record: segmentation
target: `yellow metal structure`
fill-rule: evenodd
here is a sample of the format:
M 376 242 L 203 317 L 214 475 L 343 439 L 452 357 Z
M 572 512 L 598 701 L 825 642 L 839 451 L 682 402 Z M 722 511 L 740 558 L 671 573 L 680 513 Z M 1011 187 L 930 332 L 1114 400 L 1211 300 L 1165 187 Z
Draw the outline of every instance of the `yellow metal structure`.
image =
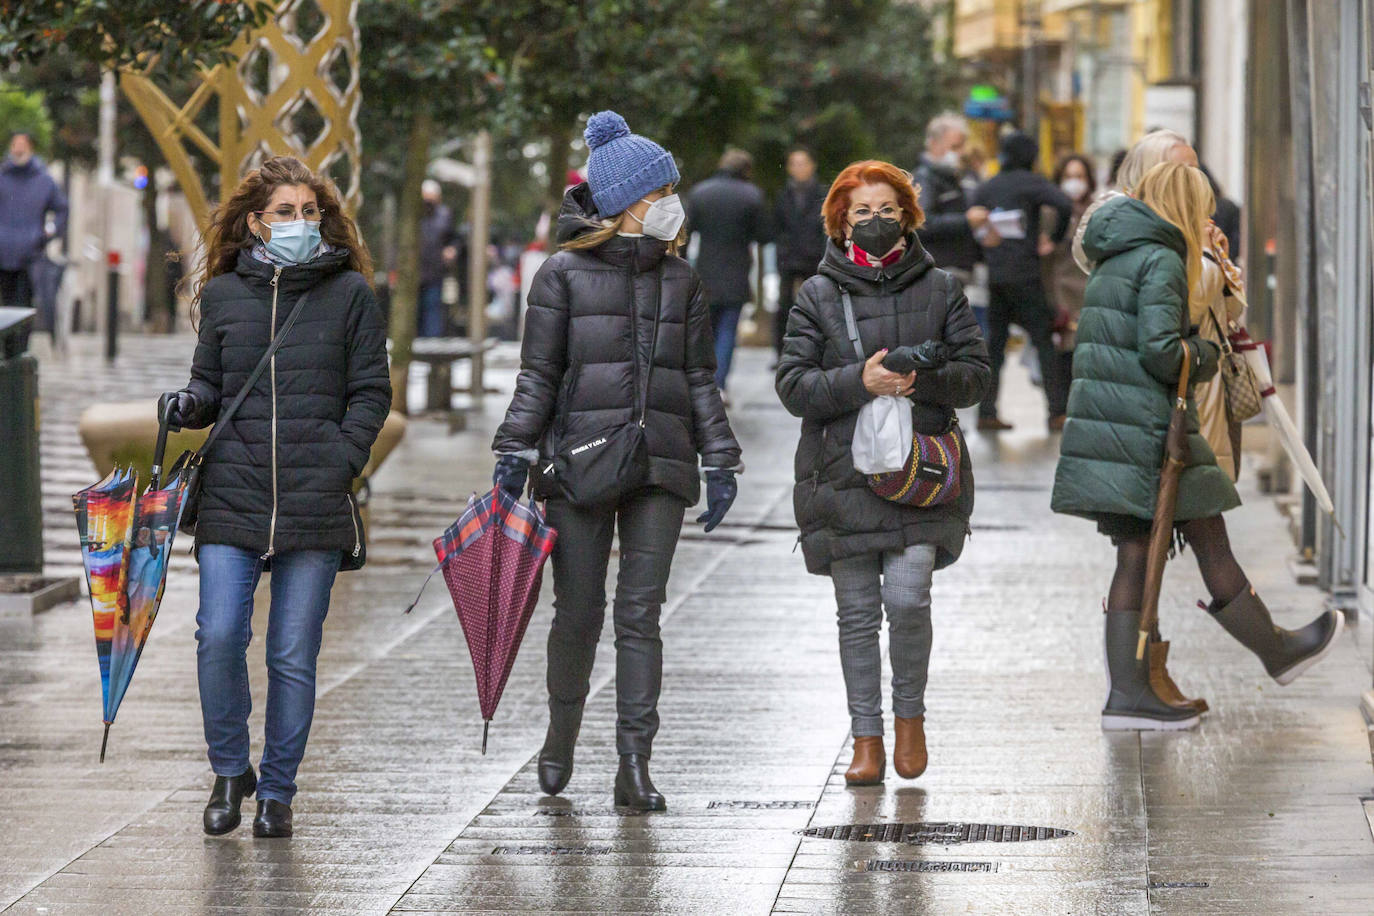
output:
M 182 102 L 172 99 L 146 72 L 127 70 L 120 74 L 120 86 L 158 142 L 199 223 L 204 226 L 210 213 L 212 193 L 205 188 L 195 159 L 202 156 L 218 170 L 222 189 L 236 186 L 241 175 L 271 155 L 294 154 L 313 169 L 332 176 L 351 211 L 360 201 L 360 141 L 357 119 L 360 97 L 358 74 L 359 35 L 356 20 L 357 0 L 282 0 L 276 17 L 262 28 L 242 35 L 229 50 L 231 62 L 205 70 L 196 86 Z

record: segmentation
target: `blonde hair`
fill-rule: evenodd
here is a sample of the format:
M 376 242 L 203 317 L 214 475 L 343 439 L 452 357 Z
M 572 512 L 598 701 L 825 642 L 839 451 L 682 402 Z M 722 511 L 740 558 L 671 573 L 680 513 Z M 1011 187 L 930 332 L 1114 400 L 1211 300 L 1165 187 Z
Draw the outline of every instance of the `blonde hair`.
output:
M 584 232 L 564 242 L 559 246 L 561 250 L 591 250 L 599 247 L 616 237 L 629 216 L 627 209 L 614 217 L 608 224 L 588 223 L 595 227 L 590 231 Z M 677 237 L 668 244 L 668 253 L 676 256 L 685 245 L 685 226 Z M 673 185 L 666 185 L 659 189 L 666 195 L 672 193 Z
M 1138 184 L 1136 197 L 1162 218 L 1179 229 L 1185 239 L 1187 250 L 1185 260 L 1189 291 L 1197 288 L 1201 274 L 1206 225 L 1215 209 L 1215 199 L 1209 182 L 1199 169 L 1173 162 L 1162 162 L 1147 171 Z
M 1167 129 L 1160 129 L 1147 134 L 1129 150 L 1117 173 L 1117 187 L 1122 191 L 1136 197 L 1136 189 L 1146 173 L 1158 164 L 1166 161 L 1173 150 L 1180 146 L 1189 146 L 1187 139 L 1177 132 Z

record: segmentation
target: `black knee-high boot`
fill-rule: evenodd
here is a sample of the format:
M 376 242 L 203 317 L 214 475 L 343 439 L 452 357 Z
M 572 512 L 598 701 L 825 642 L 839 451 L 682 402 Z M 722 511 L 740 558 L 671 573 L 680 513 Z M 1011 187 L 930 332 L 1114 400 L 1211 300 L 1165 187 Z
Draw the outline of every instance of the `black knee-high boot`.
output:
M 1136 659 L 1141 614 L 1137 611 L 1110 611 L 1104 615 L 1106 661 L 1110 690 L 1102 715 L 1102 729 L 1107 730 L 1173 730 L 1194 727 L 1199 721 L 1199 715 L 1193 708 L 1172 706 L 1156 694 L 1150 685 L 1148 649 L 1145 658 Z
M 1270 676 L 1282 686 L 1290 683 L 1331 651 L 1343 626 L 1343 618 L 1339 611 L 1329 610 L 1298 630 L 1287 630 L 1275 625 L 1269 611 L 1252 587 L 1247 585 L 1238 596 L 1223 606 L 1205 606 L 1218 623 L 1261 660 Z

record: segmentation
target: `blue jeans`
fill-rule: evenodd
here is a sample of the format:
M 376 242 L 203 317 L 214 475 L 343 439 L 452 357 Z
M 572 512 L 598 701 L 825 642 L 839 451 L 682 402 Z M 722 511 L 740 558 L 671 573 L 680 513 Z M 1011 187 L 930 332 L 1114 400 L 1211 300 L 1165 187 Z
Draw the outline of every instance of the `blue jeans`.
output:
M 290 805 L 296 791 L 295 777 L 306 746 L 314 711 L 316 663 L 332 585 L 342 557 L 337 551 L 291 551 L 272 557 L 271 596 L 266 648 L 268 683 L 264 747 L 257 796 Z M 199 691 L 210 765 L 217 776 L 237 776 L 250 768 L 248 719 L 252 707 L 245 653 L 251 639 L 252 597 L 265 565 L 255 552 L 226 545 L 206 544 L 199 547 L 201 597 L 196 629 Z
M 447 329 L 447 311 L 442 299 L 443 281 L 421 285 L 419 289 L 419 337 L 443 337 Z
M 743 307 L 743 303 L 712 303 L 709 308 L 715 343 L 715 355 L 717 367 L 715 377 L 716 386 L 723 391 L 726 387 L 726 381 L 730 370 L 737 337 L 737 328 Z

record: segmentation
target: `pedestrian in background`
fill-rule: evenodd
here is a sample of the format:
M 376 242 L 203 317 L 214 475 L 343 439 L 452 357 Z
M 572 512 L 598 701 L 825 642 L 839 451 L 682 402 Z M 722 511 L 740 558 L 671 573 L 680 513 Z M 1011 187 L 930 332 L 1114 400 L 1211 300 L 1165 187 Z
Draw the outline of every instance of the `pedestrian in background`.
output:
M 457 238 L 452 211 L 442 201 L 442 189 L 438 181 L 427 179 L 422 183 L 423 210 L 420 227 L 419 290 L 419 337 L 442 337 L 448 330 L 448 311 L 443 299 L 444 281 L 457 258 Z
M 1135 659 L 1146 565 L 1166 435 L 1184 359 L 1192 363 L 1192 379 L 1205 380 L 1216 374 L 1221 348 L 1190 327 L 1189 292 L 1199 283 L 1213 198 L 1206 179 L 1195 167 L 1164 161 L 1132 184 L 1134 197 L 1117 196 L 1097 210 L 1083 238 L 1084 253 L 1096 263 L 1080 322 L 1072 392 L 1052 498 L 1053 511 L 1090 518 L 1117 549 L 1117 564 L 1105 608 L 1105 644 L 1110 690 L 1102 715 L 1103 729 L 1175 729 L 1192 727 L 1200 720 L 1198 707 L 1174 703 L 1160 693 L 1150 677 L 1150 658 Z M 1220 469 L 1198 425 L 1196 407 L 1189 393 L 1188 463 L 1179 478 L 1175 525 L 1193 551 L 1212 601 L 1207 611 L 1225 630 L 1261 659 L 1269 675 L 1285 685 L 1328 652 L 1342 626 L 1339 612 L 1329 611 L 1296 632 L 1277 627 L 1231 552 L 1223 514 L 1240 503 L 1231 479 Z
M 774 325 L 775 353 L 780 356 L 788 317 L 800 285 L 815 272 L 824 254 L 826 240 L 822 209 L 827 191 L 816 178 L 816 162 L 808 148 L 796 146 L 789 151 L 786 161 L 788 181 L 775 200 L 773 223 L 779 279 L 779 303 Z
M 1063 427 L 1068 380 L 1061 375 L 1052 337 L 1053 318 L 1043 283 L 1041 257 L 1041 208 L 1053 209 L 1057 225 L 1047 238 L 1055 245 L 1065 237 L 1072 213 L 1072 204 L 1068 197 L 1045 177 L 1033 171 L 1040 150 L 1036 141 L 1024 133 L 1014 132 L 1002 139 L 1000 172 L 977 190 L 972 204 L 991 210 L 990 220 L 1002 237 L 1000 244 L 984 250 L 989 272 L 988 343 L 993 378 L 979 411 L 978 429 L 988 431 L 1003 431 L 1012 427 L 998 417 L 997 406 L 1000 373 L 1004 360 L 1010 325 L 1015 322 L 1025 330 L 1038 354 L 1048 408 L 1048 427 L 1052 432 Z
M 1241 209 L 1239 204 L 1225 195 L 1224 191 L 1204 162 L 1197 165 L 1207 178 L 1216 199 L 1216 209 L 1211 220 L 1225 237 L 1229 256 L 1233 261 L 1239 261 L 1241 257 Z
M 978 325 L 956 279 L 937 267 L 917 237 L 924 216 L 908 173 L 883 161 L 853 163 L 836 178 L 824 203 L 828 246 L 818 274 L 803 285 L 791 318 L 775 383 L 785 408 L 804 421 L 795 459 L 794 509 L 808 572 L 831 576 L 836 594 L 840 653 L 854 738 L 854 756 L 845 778 L 851 786 L 881 783 L 885 771 L 879 634 L 885 610 L 889 622 L 895 728 L 894 765 L 900 777 L 915 778 L 925 770 L 924 697 L 931 644 L 930 590 L 933 572 L 954 563 L 962 551 L 975 498 L 971 463 L 957 431 L 954 409 L 979 403 L 990 383 L 989 361 Z M 956 499 L 925 507 L 889 501 L 871 489 L 869 480 L 855 469 L 851 451 L 860 408 L 882 394 L 910 398 L 914 431 L 926 435 L 955 434 L 960 488 Z M 945 354 L 940 369 L 890 371 L 882 362 L 894 350 L 925 345 Z M 858 359 L 847 325 L 844 298 L 848 295 L 865 359 Z
M 752 260 L 751 245 L 764 243 L 770 239 L 769 219 L 762 191 L 752 183 L 753 158 L 745 150 L 727 149 L 721 158 L 715 174 L 695 187 L 688 196 L 686 206 L 688 230 L 700 237 L 695 267 L 702 279 L 712 322 L 716 366 L 715 381 L 724 398 L 736 342 L 738 324 L 744 305 L 753 298 L 750 282 Z
M 32 306 L 33 295 L 32 268 L 44 256 L 44 247 L 51 239 L 60 237 L 66 232 L 68 207 L 65 197 L 36 154 L 32 134 L 20 131 L 10 137 L 7 160 L 0 167 L 0 305 L 27 308 Z M 52 331 L 52 315 L 44 317 L 45 330 Z M 50 230 L 47 222 L 51 216 L 53 223 Z
M 198 339 L 187 388 L 164 395 L 164 418 L 173 429 L 211 426 L 235 398 L 299 303 L 306 299 L 269 365 L 204 457 L 196 545 L 200 577 L 197 666 L 205 735 L 216 779 L 202 820 L 205 832 L 216 836 L 239 826 L 241 799 L 258 793 L 253 832 L 258 837 L 290 837 L 295 778 L 307 744 L 316 698 L 316 663 L 336 572 L 362 567 L 364 538 L 352 484 L 365 465 L 391 404 L 384 319 L 370 287 L 371 257 L 331 182 L 292 157 L 273 157 L 248 174 L 211 217 L 195 299 L 199 312 Z M 252 703 L 246 662 L 257 583 L 265 569 L 272 573 L 266 642 L 268 681 L 264 746 L 260 780 L 251 766 L 248 720 Z
M 963 157 L 968 147 L 968 128 L 965 119 L 952 112 L 945 112 L 932 119 L 926 129 L 925 150 L 913 176 L 925 220 L 918 232 L 919 239 L 938 267 L 950 273 L 966 289 L 972 281 L 974 268 L 982 259 L 982 246 L 974 233 L 982 234 L 982 243 L 992 247 L 999 239 L 989 224 L 987 207 L 970 205 L 965 185 L 973 175 L 965 166 Z M 974 312 L 986 334 L 986 307 L 975 307 Z
M 1057 243 L 1045 239 L 1049 252 L 1045 260 L 1045 284 L 1054 314 L 1055 341 L 1061 379 L 1066 381 L 1072 378 L 1072 364 L 1076 329 L 1082 307 L 1087 278 L 1072 259 L 1072 242 L 1078 222 L 1094 198 L 1097 188 L 1093 164 L 1089 158 L 1079 153 L 1063 158 L 1056 168 L 1053 181 L 1071 201 L 1073 209 L 1064 237 Z
M 517 495 L 525 488 L 531 461 L 545 468 L 564 447 L 611 436 L 628 423 L 641 422 L 648 457 L 647 482 L 606 504 L 580 505 L 557 491 L 536 490 L 547 499 L 547 520 L 559 533 L 552 555 L 555 614 L 547 645 L 550 724 L 537 764 L 542 791 L 555 796 L 567 786 L 605 612 L 606 575 L 614 536 L 619 531 L 619 567 L 613 613 L 616 642 L 616 745 L 621 760 L 614 784 L 615 804 L 642 810 L 664 810 L 667 803 L 651 781 L 648 766 L 657 729 L 663 655 L 658 621 L 685 508 L 699 500 L 699 460 L 707 489 L 706 531 L 718 525 L 734 500 L 741 453 L 727 419 L 714 376 L 713 338 L 701 279 L 679 254 L 684 212 L 674 188 L 680 177 L 671 154 L 648 138 L 632 134 L 622 116 L 608 110 L 591 116 L 584 135 L 589 149 L 587 180 L 566 192 L 556 228 L 560 250 L 543 264 L 532 281 L 516 391 L 492 446 L 497 457 L 493 483 Z

